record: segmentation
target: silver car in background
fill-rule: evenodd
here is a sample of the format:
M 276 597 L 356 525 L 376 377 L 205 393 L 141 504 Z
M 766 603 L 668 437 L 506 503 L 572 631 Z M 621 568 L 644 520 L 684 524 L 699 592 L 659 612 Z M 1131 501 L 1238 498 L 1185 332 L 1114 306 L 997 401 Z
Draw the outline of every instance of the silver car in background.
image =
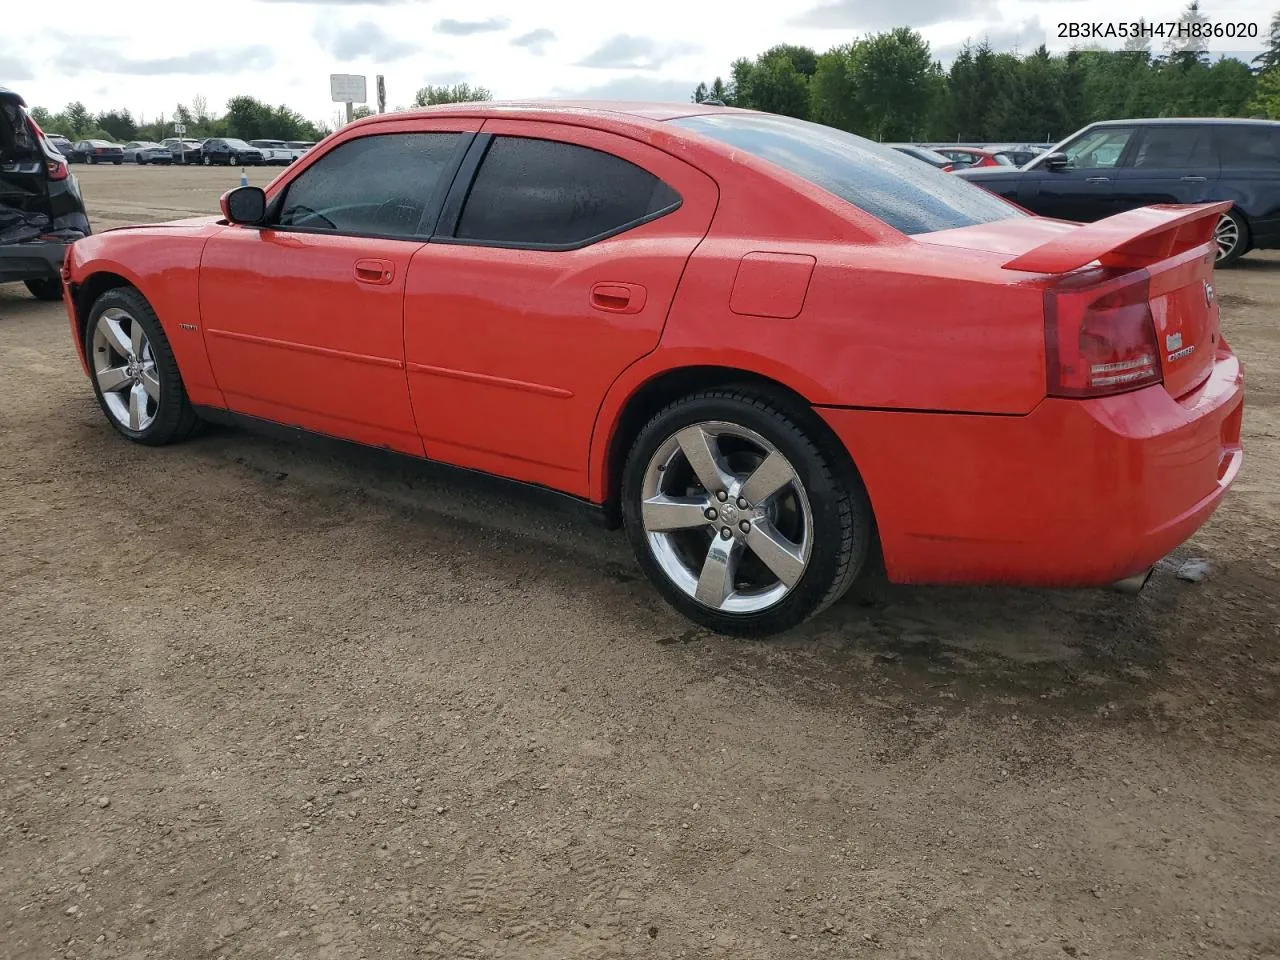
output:
M 268 139 L 256 139 L 248 141 L 250 145 L 259 149 L 262 153 L 266 164 L 273 165 L 287 165 L 297 158 L 285 141 Z
M 154 142 L 142 141 L 131 141 L 124 144 L 124 162 L 132 162 L 140 165 L 151 164 L 170 164 L 173 158 L 168 148 Z

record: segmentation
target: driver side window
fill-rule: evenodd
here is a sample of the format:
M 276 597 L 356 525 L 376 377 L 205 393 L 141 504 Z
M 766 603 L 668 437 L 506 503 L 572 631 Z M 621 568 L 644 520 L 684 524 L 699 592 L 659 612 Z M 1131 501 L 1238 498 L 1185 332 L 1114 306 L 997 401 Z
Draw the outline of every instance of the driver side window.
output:
M 1125 149 L 1134 132 L 1133 128 L 1118 128 L 1108 127 L 1087 133 L 1075 142 L 1067 146 L 1063 151 L 1068 159 L 1067 167 L 1071 169 L 1109 169 L 1118 166 Z
M 457 151 L 465 146 L 466 135 L 455 133 L 408 133 L 404 134 L 376 134 L 349 141 L 329 151 L 287 186 L 275 223 L 279 227 L 349 235 L 367 235 L 407 239 L 422 238 L 429 227 L 421 222 L 440 184 L 441 175 L 452 166 Z

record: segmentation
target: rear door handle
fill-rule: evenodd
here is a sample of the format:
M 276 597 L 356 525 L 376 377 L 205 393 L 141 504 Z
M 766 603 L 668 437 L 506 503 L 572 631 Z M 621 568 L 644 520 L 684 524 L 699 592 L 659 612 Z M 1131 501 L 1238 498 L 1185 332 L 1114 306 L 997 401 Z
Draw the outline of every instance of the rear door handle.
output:
M 646 288 L 638 284 L 619 282 L 602 282 L 594 285 L 591 291 L 591 305 L 596 309 L 606 312 L 622 314 L 634 314 L 643 311 L 647 298 Z
M 378 259 L 362 259 L 355 262 L 354 274 L 357 281 L 376 285 L 385 285 L 391 283 L 394 276 L 394 265 L 389 261 Z
M 1086 178 L 1086 182 L 1090 183 L 1107 182 L 1111 181 L 1109 177 L 1101 176 L 1096 177 L 1090 177 Z
M 1194 175 L 1189 175 L 1179 178 L 1185 182 L 1204 182 L 1207 177 Z

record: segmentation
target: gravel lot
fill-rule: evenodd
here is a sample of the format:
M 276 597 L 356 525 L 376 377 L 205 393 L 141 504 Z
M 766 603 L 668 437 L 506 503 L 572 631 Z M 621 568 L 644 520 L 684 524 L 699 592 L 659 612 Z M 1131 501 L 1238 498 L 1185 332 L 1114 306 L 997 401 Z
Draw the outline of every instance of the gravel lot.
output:
M 743 644 L 704 634 L 669 612 L 638 573 L 622 538 L 487 485 L 217 430 L 181 446 L 152 451 L 129 445 L 108 428 L 76 363 L 62 308 L 32 301 L 21 286 L 0 286 L 0 483 L 0 958 L 640 958 L 1280 957 L 1280 527 L 1280 257 L 1254 254 L 1219 278 L 1227 336 L 1247 364 L 1246 468 L 1222 510 L 1137 599 L 1101 593 L 896 589 L 866 607 L 850 600 L 782 640 Z M 77 167 L 97 227 L 210 212 L 239 170 Z M 1190 556 L 1209 560 L 1207 580 L 1182 583 L 1172 571 Z

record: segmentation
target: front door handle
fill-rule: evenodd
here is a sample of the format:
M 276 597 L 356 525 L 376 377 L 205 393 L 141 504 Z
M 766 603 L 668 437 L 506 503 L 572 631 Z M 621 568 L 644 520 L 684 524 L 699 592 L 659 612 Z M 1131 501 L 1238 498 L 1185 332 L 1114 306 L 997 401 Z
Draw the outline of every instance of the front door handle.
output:
M 1090 177 L 1086 178 L 1086 182 L 1090 183 L 1109 182 L 1111 178 L 1103 176 L 1098 176 L 1094 177 Z
M 1189 175 L 1179 178 L 1185 182 L 1204 182 L 1207 177 L 1194 175 Z
M 378 259 L 361 259 L 356 262 L 354 269 L 354 274 L 357 281 L 377 285 L 385 285 L 390 284 L 394 276 L 394 265 L 389 261 Z
M 647 297 L 646 289 L 638 284 L 619 282 L 602 282 L 594 285 L 591 291 L 591 304 L 594 308 L 605 312 L 623 314 L 635 314 L 643 310 Z

